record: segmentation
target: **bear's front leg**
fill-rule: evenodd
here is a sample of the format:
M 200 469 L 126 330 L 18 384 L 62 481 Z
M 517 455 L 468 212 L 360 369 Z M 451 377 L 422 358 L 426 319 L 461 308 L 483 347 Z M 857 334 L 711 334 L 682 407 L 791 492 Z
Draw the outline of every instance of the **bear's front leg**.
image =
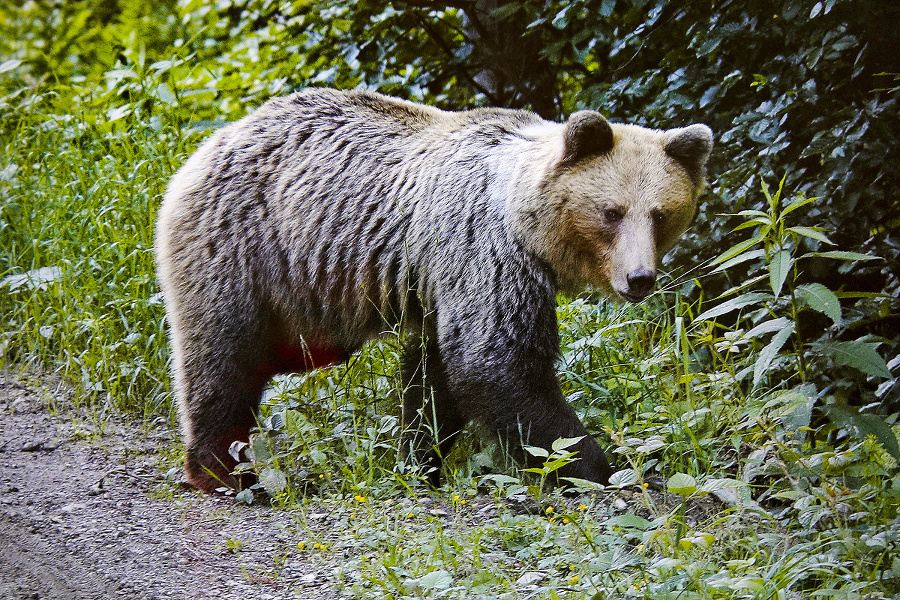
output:
M 498 327 L 461 327 L 448 318 L 441 330 L 440 351 L 450 395 L 454 405 L 466 421 L 473 420 L 484 426 L 487 432 L 499 436 L 501 443 L 520 461 L 531 467 L 540 467 L 541 461 L 523 450 L 527 444 L 549 450 L 556 439 L 582 437 L 580 441 L 568 449 L 577 453 L 575 460 L 555 473 L 559 477 L 574 477 L 606 484 L 611 473 L 610 465 L 604 452 L 586 429 L 564 397 L 558 382 L 555 365 L 558 354 L 558 337 L 554 303 L 549 300 L 542 305 L 537 302 L 530 307 L 522 303 L 518 313 L 498 313 Z
M 550 366 L 531 363 L 507 370 L 503 369 L 493 377 L 484 375 L 468 381 L 464 386 L 468 391 L 462 395 L 466 399 L 467 409 L 472 418 L 484 424 L 488 432 L 498 435 L 504 448 L 509 448 L 515 457 L 529 467 L 541 467 L 543 460 L 523 450 L 525 445 L 538 447 L 551 451 L 552 444 L 559 438 L 583 438 L 567 450 L 576 453 L 573 461 L 553 474 L 558 478 L 573 477 L 605 484 L 612 472 L 606 455 L 578 418 L 575 412 L 565 399 L 559 386 L 554 369 Z M 559 481 L 559 485 L 566 485 L 564 481 Z
M 404 343 L 401 368 L 403 387 L 403 422 L 405 430 L 402 448 L 404 455 L 414 457 L 419 464 L 425 466 L 428 483 L 435 488 L 439 486 L 443 459 L 450 450 L 466 422 L 454 405 L 447 386 L 447 380 L 434 334 L 424 336 L 410 333 Z

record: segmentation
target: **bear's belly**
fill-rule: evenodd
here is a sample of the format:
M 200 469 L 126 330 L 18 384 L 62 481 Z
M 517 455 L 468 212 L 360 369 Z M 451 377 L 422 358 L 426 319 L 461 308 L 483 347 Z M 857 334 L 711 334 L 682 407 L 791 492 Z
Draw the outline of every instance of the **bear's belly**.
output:
M 347 360 L 351 353 L 340 348 L 330 346 L 294 345 L 279 343 L 273 347 L 272 361 L 263 370 L 271 374 L 299 373 L 314 369 L 330 366 Z

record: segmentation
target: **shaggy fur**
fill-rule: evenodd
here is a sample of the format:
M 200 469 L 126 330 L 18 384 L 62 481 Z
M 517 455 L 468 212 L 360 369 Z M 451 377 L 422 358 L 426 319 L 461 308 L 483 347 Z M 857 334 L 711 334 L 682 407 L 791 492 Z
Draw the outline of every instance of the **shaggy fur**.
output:
M 402 372 L 406 386 L 403 413 L 417 457 L 435 467 L 431 480 L 436 484 L 441 460 L 464 425 L 473 419 L 515 451 L 523 442 L 548 448 L 556 438 L 586 436 L 576 447 L 579 458 L 561 474 L 603 482 L 610 473 L 606 458 L 562 396 L 553 367 L 559 352 L 555 303 L 557 290 L 575 291 L 590 283 L 613 297 L 639 301 L 652 289 L 657 259 L 674 243 L 692 220 L 712 139 L 709 129 L 701 125 L 664 132 L 608 123 L 598 112 L 577 112 L 564 124 L 549 123 L 526 111 L 488 109 L 451 113 L 371 93 L 312 89 L 268 102 L 251 115 L 216 132 L 172 178 L 160 211 L 157 230 L 157 259 L 173 344 L 174 380 L 187 451 L 186 475 L 192 485 L 209 492 L 222 484 L 241 485 L 230 473 L 235 463 L 226 451 L 233 440 L 246 440 L 265 384 L 274 374 L 318 368 L 344 360 L 367 341 L 398 325 L 407 332 Z

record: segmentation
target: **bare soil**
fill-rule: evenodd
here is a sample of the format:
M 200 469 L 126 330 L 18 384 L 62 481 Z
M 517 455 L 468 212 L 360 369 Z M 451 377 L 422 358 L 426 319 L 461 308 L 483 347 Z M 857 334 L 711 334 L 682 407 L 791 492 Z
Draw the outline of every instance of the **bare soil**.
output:
M 101 431 L 95 419 L 79 419 L 54 413 L 53 406 L 68 406 L 64 387 L 0 370 L 0 600 L 133 598 L 138 599 L 246 599 L 275 600 L 305 598 L 326 600 L 337 597 L 332 574 L 338 559 L 296 550 L 298 541 L 308 538 L 309 531 L 298 523 L 297 516 L 262 505 L 245 506 L 227 498 L 215 498 L 180 489 L 177 483 L 165 481 L 164 475 L 173 462 L 167 458 L 174 432 L 163 422 L 149 429 L 104 417 Z

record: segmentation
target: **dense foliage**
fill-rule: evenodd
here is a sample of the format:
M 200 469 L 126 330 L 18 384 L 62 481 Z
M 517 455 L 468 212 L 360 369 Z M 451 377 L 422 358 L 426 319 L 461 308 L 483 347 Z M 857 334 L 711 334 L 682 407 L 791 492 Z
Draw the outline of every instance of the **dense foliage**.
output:
M 648 306 L 615 308 L 589 298 L 565 299 L 559 311 L 563 330 L 563 386 L 587 423 L 614 450 L 619 470 L 610 489 L 631 499 L 624 514 L 608 502 L 555 515 L 504 512 L 479 526 L 452 532 L 417 511 L 384 518 L 371 503 L 412 494 L 417 471 L 396 459 L 396 348 L 390 341 L 368 347 L 348 366 L 280 380 L 268 394 L 260 433 L 251 441 L 251 463 L 272 501 L 298 508 L 307 494 L 319 494 L 349 519 L 341 538 L 362 548 L 346 572 L 346 589 L 359 597 L 525 597 L 556 597 L 737 598 L 806 597 L 813 591 L 851 599 L 900 593 L 900 479 L 897 417 L 900 409 L 900 201 L 900 109 L 896 57 L 900 51 L 899 6 L 874 0 L 686 3 L 661 0 L 386 2 L 275 2 L 271 0 L 161 0 L 157 2 L 31 0 L 0 9 L 0 351 L 2 364 L 31 363 L 58 369 L 84 392 L 78 396 L 101 419 L 105 410 L 124 409 L 171 418 L 163 310 L 154 277 L 151 224 L 167 179 L 211 128 L 244 115 L 269 97 L 309 85 L 362 86 L 452 109 L 488 104 L 530 108 L 551 119 L 584 107 L 600 110 L 615 120 L 664 127 L 706 121 L 717 134 L 709 187 L 692 233 L 669 260 L 673 274 Z M 565 508 L 537 485 L 547 472 L 481 476 L 504 468 L 477 447 L 476 459 L 454 461 L 447 501 L 462 511 L 466 500 L 487 489 L 501 502 L 524 496 Z M 649 484 L 665 486 L 677 502 L 663 505 L 646 491 Z M 546 574 L 542 584 L 520 584 L 522 568 Z M 560 447 L 544 471 L 569 459 Z M 714 495 L 720 512 L 701 510 Z

